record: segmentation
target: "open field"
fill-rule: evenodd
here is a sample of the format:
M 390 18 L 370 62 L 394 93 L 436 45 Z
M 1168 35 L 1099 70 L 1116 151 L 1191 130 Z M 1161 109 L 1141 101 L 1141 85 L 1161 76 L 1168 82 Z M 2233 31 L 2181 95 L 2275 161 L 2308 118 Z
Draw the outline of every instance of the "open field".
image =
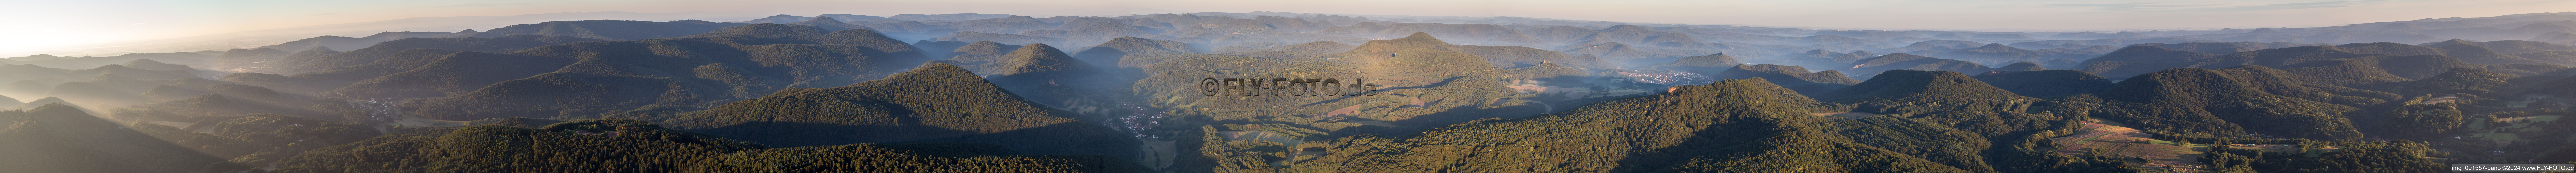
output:
M 2131 128 L 2118 126 L 2096 119 L 2085 121 L 2075 134 L 2056 138 L 2052 138 L 2052 142 L 2059 145 L 2058 152 L 2070 155 L 2080 155 L 2095 154 L 2118 157 L 2133 157 L 2149 161 L 2135 165 L 2140 168 L 2161 169 L 2169 166 L 2177 168 L 2178 172 L 2189 172 L 2190 168 L 2197 168 L 2201 166 L 2196 160 L 2208 149 L 2206 144 L 2188 144 L 2176 145 L 2176 142 L 2150 139 L 2150 135 Z M 2105 153 L 2092 153 L 2099 150 Z
M 2534 130 L 2540 130 L 2530 125 L 2537 122 L 2544 122 L 2555 121 L 2563 117 L 2559 115 L 2543 115 L 2541 116 L 2518 117 L 2512 118 L 2499 118 L 2492 121 L 2502 124 L 2489 124 L 2492 125 L 2499 125 L 2510 124 L 2500 127 L 2495 127 L 2496 132 L 2502 132 L 2506 133 L 2517 132 L 2528 132 Z
M 1818 116 L 1828 116 L 1839 117 L 1845 119 L 1855 119 L 1873 116 L 1877 116 L 1882 114 L 1876 114 L 1857 112 L 1826 112 L 1824 113 L 1809 113 L 1807 114 Z
M 1228 141 L 1245 140 L 1252 140 L 1274 142 L 1287 147 L 1294 148 L 1307 142 L 1296 138 L 1275 132 L 1252 130 L 1247 130 L 1243 131 L 1220 131 L 1219 134 L 1224 135 Z M 1324 153 L 1320 151 L 1307 151 L 1300 149 L 1293 149 L 1286 151 L 1287 157 L 1296 158 L 1303 156 L 1309 156 L 1320 155 Z M 1285 165 L 1294 159 L 1275 160 L 1270 164 L 1274 166 Z
M 2435 98 L 2428 99 L 2419 104 L 2428 104 L 2450 102 L 2454 102 L 2461 101 L 2457 94 L 2449 94 L 2444 96 Z
M 2529 132 L 2534 132 L 2541 129 L 2533 125 L 2537 123 L 2555 121 L 2564 117 L 2559 115 L 2544 115 L 2542 116 L 2537 116 L 2506 118 L 2499 118 L 2491 120 L 2481 121 L 2473 119 L 2464 127 L 2470 129 L 2482 129 L 2491 131 L 2484 131 L 2489 133 L 2476 133 L 2479 131 L 2473 131 L 2462 137 L 2474 139 L 2482 139 L 2489 141 L 2500 143 L 2511 143 L 2519 140 L 2521 136 L 2516 133 Z
M 1179 149 L 1176 141 L 1167 141 L 1145 140 L 1141 143 L 1141 154 L 1143 159 L 1137 161 L 1141 164 L 1153 167 L 1167 167 L 1173 164 L 1179 153 Z

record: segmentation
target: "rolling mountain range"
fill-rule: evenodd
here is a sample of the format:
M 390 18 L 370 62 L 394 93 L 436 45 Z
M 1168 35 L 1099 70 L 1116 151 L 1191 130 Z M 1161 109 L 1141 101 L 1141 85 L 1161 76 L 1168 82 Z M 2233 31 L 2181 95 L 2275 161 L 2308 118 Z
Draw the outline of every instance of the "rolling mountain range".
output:
M 1121 16 L 1025 16 L 1002 14 L 786 15 L 724 20 L 566 20 L 453 32 L 403 31 L 360 37 L 325 36 L 241 49 L 71 57 L 40 55 L 0 59 L 0 106 L 19 108 L 0 113 L 1 172 L 1757 172 L 2433 172 L 2445 164 L 2546 164 L 2576 161 L 2568 113 L 2576 59 L 2575 12 L 2352 24 L 2332 27 L 2093 32 L 1888 31 L 1609 22 L 1507 17 L 1455 17 L 1212 12 Z

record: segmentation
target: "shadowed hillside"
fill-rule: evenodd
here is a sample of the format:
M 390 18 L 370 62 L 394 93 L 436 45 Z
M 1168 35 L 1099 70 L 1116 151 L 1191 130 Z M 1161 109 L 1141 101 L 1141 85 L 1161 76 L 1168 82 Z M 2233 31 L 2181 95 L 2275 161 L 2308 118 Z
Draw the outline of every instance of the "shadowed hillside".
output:
M 522 78 L 503 80 L 466 93 L 422 100 L 419 114 L 424 118 L 459 120 L 516 117 L 592 117 L 650 106 L 665 106 L 682 108 L 710 106 L 727 101 L 757 97 L 781 88 L 838 86 L 881 77 L 927 60 L 913 47 L 867 30 L 824 31 L 815 27 L 771 24 L 755 24 L 727 28 L 691 37 L 611 42 L 582 42 L 533 48 L 513 55 L 568 58 L 574 61 L 553 71 Z M 687 53 L 658 51 L 657 47 L 684 47 Z M 647 109 L 643 114 L 673 113 L 663 109 Z M 495 75 L 486 79 L 462 79 L 487 81 L 517 75 Z
M 198 153 L 187 148 L 157 139 L 121 126 L 114 122 L 97 118 L 71 106 L 49 104 L 29 109 L 0 112 L 0 132 L 0 152 L 10 153 L 0 157 L 0 172 L 230 172 L 250 169 L 250 167 L 229 162 L 220 158 Z
M 623 119 L 607 119 L 559 123 L 536 129 L 489 125 L 414 129 L 419 132 L 396 134 L 300 154 L 281 162 L 279 172 L 677 172 L 1144 172 L 1145 168 L 1121 159 L 1099 156 L 1049 155 L 1018 155 L 1010 149 L 984 144 L 957 143 L 865 144 L 779 148 L 663 128 L 649 123 Z
M 2119 83 L 2090 98 L 2073 98 L 2069 100 L 2102 100 L 2098 105 L 2069 105 L 2065 111 L 2081 111 L 2110 120 L 2125 122 L 2147 129 L 2223 135 L 2244 134 L 2264 134 L 2297 138 L 2332 139 L 2358 139 L 2360 135 L 2346 118 L 2340 115 L 2355 108 L 2266 93 L 2249 81 L 2219 70 L 2182 68 L 2140 75 Z
M 1073 115 L 1015 95 L 961 68 L 945 64 L 931 64 L 910 72 L 896 74 L 885 79 L 832 88 L 791 88 L 763 97 L 716 106 L 704 111 L 682 114 L 666 122 L 676 128 L 780 146 L 807 146 L 861 143 L 951 142 L 974 142 L 999 144 L 1016 150 L 1038 153 L 1110 155 L 1123 157 L 1135 151 L 1136 142 L 1132 138 L 1098 125 L 1072 119 Z

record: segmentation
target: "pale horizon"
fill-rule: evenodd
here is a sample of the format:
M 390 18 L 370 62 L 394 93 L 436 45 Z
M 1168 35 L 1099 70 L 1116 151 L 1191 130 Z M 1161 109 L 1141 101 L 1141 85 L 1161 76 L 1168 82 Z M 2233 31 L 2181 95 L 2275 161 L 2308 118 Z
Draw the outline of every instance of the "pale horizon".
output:
M 124 41 L 175 38 L 292 27 L 378 21 L 419 17 L 484 16 L 617 11 L 648 13 L 691 12 L 742 14 L 745 19 L 778 14 L 809 16 L 820 14 L 849 14 L 868 15 L 980 13 L 1043 16 L 1114 14 L 1132 9 L 1165 10 L 1184 12 L 1246 12 L 1259 11 L 1338 14 L 1440 16 L 1502 16 L 1642 23 L 1718 24 L 1849 29 L 1982 30 L 2113 30 L 2311 27 L 2432 18 L 2475 17 L 2570 11 L 2576 0 L 2363 1 L 2119 1 L 2113 0 L 2045 1 L 1989 0 L 1931 2 L 1857 0 L 1781 2 L 1679 1 L 1636 0 L 1632 1 L 1372 1 L 1334 0 L 1226 2 L 1158 0 L 939 2 L 889 1 L 625 1 L 543 0 L 539 1 L 290 1 L 244 2 L 78 1 L 29 2 L 33 8 L 0 12 L 0 21 L 23 26 L 0 28 L 0 32 L 20 33 L 1 37 L 0 52 L 25 52 Z M 344 7 L 379 7 L 352 10 Z

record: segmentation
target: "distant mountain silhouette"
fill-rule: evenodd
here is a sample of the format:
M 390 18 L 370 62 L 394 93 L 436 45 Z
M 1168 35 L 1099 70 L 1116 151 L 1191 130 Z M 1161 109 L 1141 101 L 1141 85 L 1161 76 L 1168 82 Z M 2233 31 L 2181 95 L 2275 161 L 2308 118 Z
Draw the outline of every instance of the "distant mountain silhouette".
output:
M 1098 45 L 1085 48 L 1079 52 L 1075 53 L 1075 58 L 1085 62 L 1092 62 L 1106 65 L 1123 64 L 1122 58 L 1131 55 L 1164 55 L 1186 53 L 1207 53 L 1185 43 L 1163 40 L 1152 40 L 1134 37 L 1118 37 Z M 1148 64 L 1157 62 L 1140 62 L 1140 64 Z
M 2337 86 L 2402 81 L 2431 76 L 2452 67 L 2473 66 L 2482 66 L 2439 54 L 2441 50 L 2427 47 L 2390 43 L 2352 44 L 2338 46 L 2308 46 L 2257 50 L 2221 55 L 2215 55 L 2196 52 L 2172 50 L 2149 46 L 2133 46 L 2095 60 L 2089 60 L 2082 69 L 2118 79 L 2138 73 L 2157 71 L 2167 68 L 2223 68 L 2241 65 L 2257 65 L 2274 67 L 2294 73 L 2312 83 Z
M 721 28 L 746 25 L 739 23 L 723 23 L 694 20 L 685 20 L 662 22 L 615 20 L 584 20 L 582 21 L 557 21 L 532 24 L 522 24 L 488 30 L 475 33 L 472 37 L 500 37 L 512 35 L 530 35 L 563 36 L 615 41 L 620 40 L 640 40 L 645 39 L 678 37 L 709 32 Z
M 1060 107 L 1070 107 L 1080 100 L 1087 100 L 1110 97 L 1118 91 L 1128 89 L 1132 83 L 1084 60 L 1070 56 L 1058 49 L 1044 44 L 1030 44 L 1008 54 L 1001 56 L 994 71 L 986 73 L 992 83 L 1030 100 Z
M 939 41 L 919 40 L 911 44 L 921 49 L 929 56 L 935 58 L 948 57 L 953 56 L 952 51 L 954 51 L 958 48 L 970 44 L 969 42 L 949 41 Z
M 1057 24 L 1038 20 L 1033 17 L 1027 16 L 1006 16 L 1008 17 L 985 19 L 978 19 L 959 21 L 947 25 L 957 30 L 996 33 L 1022 33 L 1028 31 L 1039 30 L 1042 28 L 1051 28 Z
M 2036 63 L 2030 62 L 2018 62 L 1994 69 L 1997 71 L 2034 71 L 2047 70 L 2046 68 L 2041 66 Z
M 332 51 L 345 51 L 371 44 L 377 42 L 390 41 L 386 39 L 362 38 L 334 36 L 322 36 L 283 43 L 276 45 L 258 47 L 263 48 L 277 49 L 292 52 L 305 52 L 306 50 L 321 49 L 330 49 L 324 47 L 342 47 L 342 49 Z
M 2047 97 L 2074 94 L 2096 93 L 2108 88 L 2113 84 L 2109 79 L 2086 72 L 2070 70 L 2037 70 L 2033 71 L 2001 71 L 1975 75 L 1976 79 L 1995 87 L 2010 91 L 2021 96 L 2047 98 Z
M 1354 58 L 1359 61 L 1368 62 L 1383 60 L 1396 56 L 1398 51 L 1416 48 L 1454 52 L 1459 51 L 1456 47 L 1431 36 L 1427 33 L 1417 32 L 1406 37 L 1394 39 L 1380 40 L 1371 40 L 1358 46 L 1354 49 L 1340 54 L 1345 58 Z
M 991 14 L 969 13 L 957 13 L 955 14 L 939 14 L 935 15 L 921 14 L 905 14 L 890 16 L 886 18 L 892 19 L 915 20 L 943 20 L 958 21 L 995 18 L 1002 18 L 1012 16 L 1007 14 Z
M 384 66 L 404 66 L 405 71 L 383 75 L 379 77 L 357 81 L 348 86 L 331 90 L 334 95 L 350 98 L 392 98 L 437 97 L 455 95 L 470 92 L 489 84 L 551 72 L 553 67 L 559 67 L 571 64 L 576 59 L 550 57 L 497 54 L 478 52 L 458 52 L 427 60 L 405 64 L 388 64 Z
M 2479 64 L 2545 64 L 2550 62 L 2535 60 L 2504 54 L 2482 46 L 2482 42 L 2474 42 L 2457 39 L 2446 41 L 2420 44 L 2417 46 L 2423 46 L 2441 49 L 2441 55 L 2450 56 L 2461 59 L 2461 61 Z
M 997 42 L 987 41 L 978 41 L 955 49 L 947 54 L 953 54 L 948 60 L 959 62 L 958 66 L 965 67 L 971 71 L 990 73 L 1000 70 L 998 68 L 1003 61 L 1003 56 L 1012 53 L 1024 46 L 1018 45 L 1001 44 Z
M 2551 32 L 2553 33 L 2543 34 L 2535 37 L 2530 40 L 2536 41 L 2558 43 L 2567 43 L 2576 42 L 2576 33 L 2564 32 Z
M 1316 41 L 1304 43 L 1281 45 L 1274 43 L 1242 43 L 1214 50 L 1218 54 L 1284 59 L 1307 57 L 1318 57 L 1328 54 L 1346 52 L 1352 50 L 1358 46 L 1332 41 Z M 1248 46 L 1266 46 L 1264 47 L 1246 47 Z
M 1653 68 L 1662 69 L 1666 69 L 1703 74 L 1714 74 L 1722 70 L 1746 64 L 1734 57 L 1723 54 L 1712 54 L 1710 55 L 1694 56 L 1684 57 L 1669 63 L 1662 63 L 1658 64 Z
M 1933 56 L 1952 57 L 1963 59 L 1999 59 L 2032 60 L 2055 58 L 2089 58 L 2099 53 L 2086 51 L 2088 52 L 2068 51 L 2072 49 L 2049 49 L 2037 50 L 2023 49 L 1996 43 L 1990 43 L 1979 47 L 1945 50 Z
M 807 21 L 814 19 L 816 17 L 806 17 L 793 15 L 781 14 L 779 15 L 774 15 L 759 19 L 755 19 L 748 21 L 740 22 L 743 23 L 780 23 L 780 24 L 796 22 Z
M 163 63 L 162 62 L 148 59 L 137 59 L 120 64 L 119 65 L 127 67 L 150 70 L 169 70 L 194 71 L 198 71 L 197 69 L 184 65 L 179 65 Z
M 1913 70 L 1936 71 L 1951 71 L 1969 74 L 1979 74 L 1994 70 L 1974 62 L 1928 57 L 1904 53 L 1892 53 L 1887 55 L 1872 58 L 1857 60 L 1851 64 L 1850 71 L 1864 71 L 1858 76 L 1877 76 L 1877 72 L 1889 70 Z
M 1061 38 L 1034 36 L 1014 34 L 987 33 L 972 31 L 958 31 L 953 33 L 948 34 L 952 36 L 933 38 L 930 40 L 935 41 L 994 41 L 1006 44 L 1024 45 L 1027 44 L 1060 44 L 1065 40 Z
M 379 43 L 374 46 L 347 52 L 338 52 L 316 55 L 306 55 L 302 53 L 262 64 L 262 68 L 251 71 L 285 74 L 308 73 L 349 73 L 356 76 L 375 76 L 408 69 L 426 61 L 432 61 L 443 55 L 459 51 L 474 51 L 490 53 L 507 53 L 528 48 L 582 41 L 599 41 L 596 39 L 556 36 L 522 35 L 485 38 L 410 38 Z
M 1824 50 L 1819 49 L 1815 50 L 1810 50 L 1803 53 L 1795 53 L 1780 56 L 1787 57 L 1788 61 L 1800 63 L 1820 65 L 1845 65 L 1863 59 L 1881 56 L 1881 55 L 1866 51 L 1854 51 L 1847 53 L 1828 52 Z
M 837 19 L 844 22 L 851 21 L 863 20 L 872 19 L 887 19 L 884 17 L 863 15 L 843 14 L 822 14 L 817 16 L 817 18 L 825 17 L 829 17 Z
M 1801 66 L 1786 66 L 1770 64 L 1757 64 L 1753 65 L 1738 65 L 1716 72 L 1707 74 L 1710 78 L 1725 79 L 1742 79 L 1761 78 L 1771 83 L 1778 84 L 1790 89 L 1809 94 L 1819 93 L 1848 86 L 1863 82 L 1848 77 L 1839 71 L 1831 70 L 1812 72 Z
M 209 60 L 210 68 L 221 70 L 233 70 L 241 68 L 248 68 L 259 67 L 261 63 L 271 60 L 284 57 L 293 53 L 271 48 L 262 48 L 258 49 L 235 49 L 224 51 L 224 53 Z
M 750 24 L 687 37 L 633 41 L 585 42 L 545 46 L 517 52 L 512 55 L 571 59 L 575 61 L 555 70 L 522 78 L 511 78 L 520 74 L 502 71 L 482 79 L 432 80 L 437 81 L 501 81 L 466 92 L 428 100 L 421 114 L 428 118 L 463 120 L 516 117 L 595 116 L 649 106 L 676 106 L 680 108 L 757 97 L 781 88 L 837 86 L 875 79 L 929 59 L 912 46 L 866 30 L 823 31 L 817 27 L 774 24 Z M 659 45 L 697 53 L 667 56 L 653 48 Z M 464 73 L 458 70 L 441 73 Z
M 793 25 L 817 26 L 827 30 L 834 30 L 832 31 L 855 29 L 873 29 L 867 27 L 846 23 L 844 21 L 829 17 L 814 17 L 812 19 L 800 22 L 782 23 L 780 24 Z
M 2295 47 L 2300 46 L 2323 46 L 2329 44 L 2303 44 L 2287 42 L 2192 42 L 2190 43 L 2149 43 L 2130 45 L 2133 46 L 2155 46 L 2168 49 L 2177 50 L 2184 50 L 2200 52 L 2212 54 L 2230 54 L 2240 52 L 2265 49 Z

